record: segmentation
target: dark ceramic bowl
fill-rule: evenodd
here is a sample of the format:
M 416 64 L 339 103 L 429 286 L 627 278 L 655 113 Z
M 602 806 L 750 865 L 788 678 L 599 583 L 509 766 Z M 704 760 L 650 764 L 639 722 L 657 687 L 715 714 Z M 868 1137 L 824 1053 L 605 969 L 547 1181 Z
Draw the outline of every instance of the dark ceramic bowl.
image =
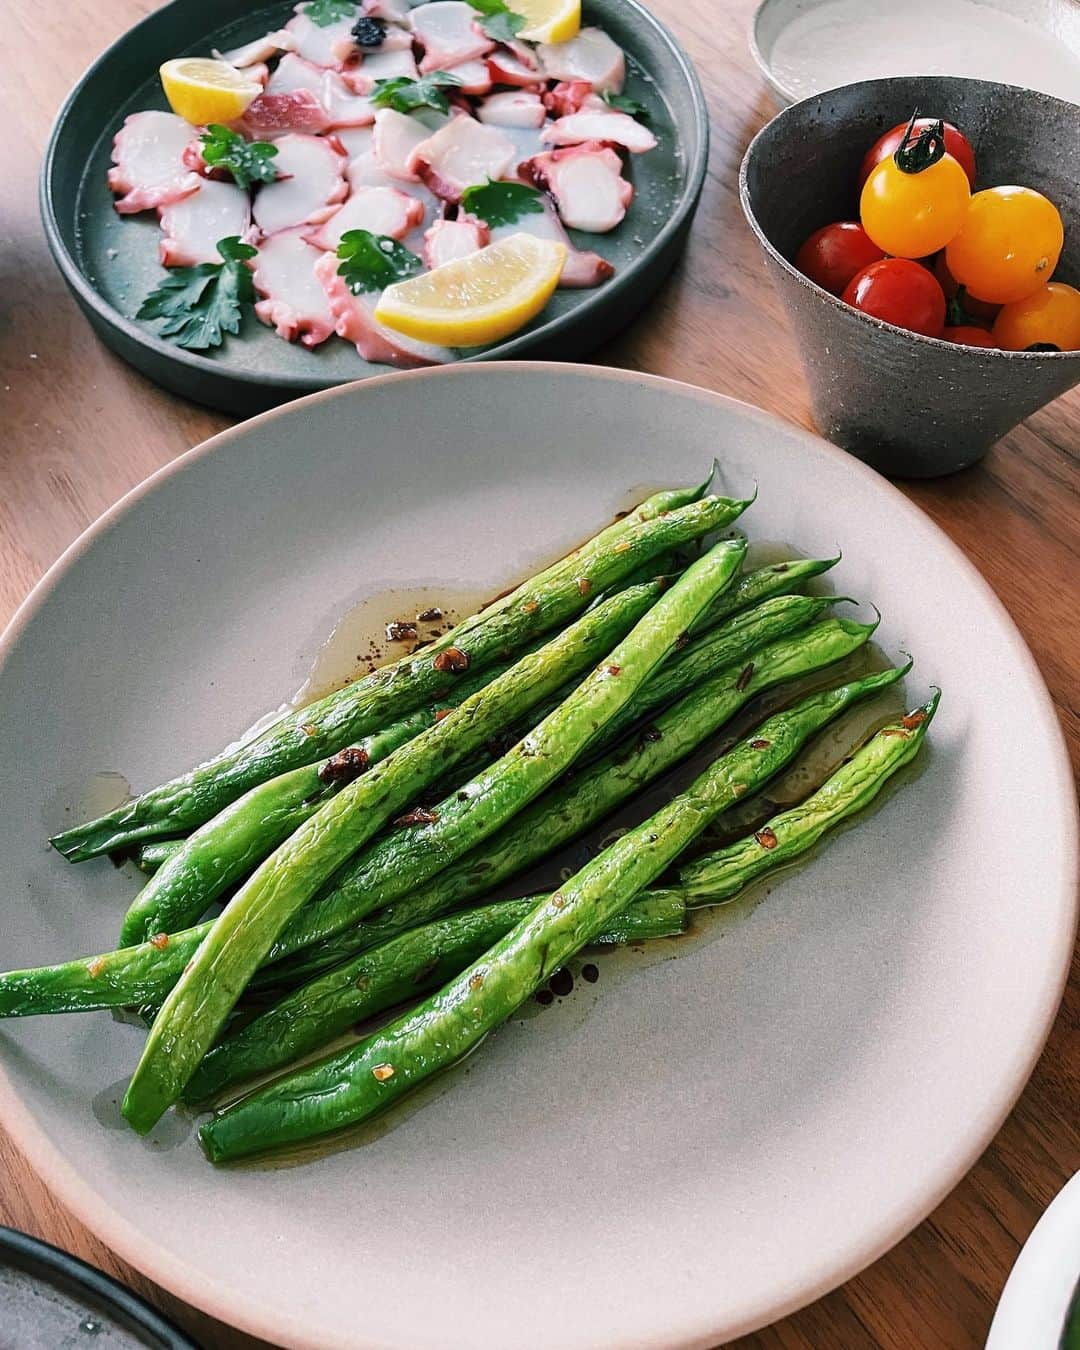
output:
M 974 80 L 927 76 L 866 81 L 827 92 L 792 105 L 767 124 L 752 141 L 741 164 L 740 187 L 743 210 L 764 251 L 766 266 L 793 323 L 808 378 L 816 421 L 825 436 L 888 475 L 926 477 L 947 474 L 977 462 L 1006 431 L 1080 382 L 1080 352 L 1011 352 L 966 347 L 916 335 L 856 311 L 808 280 L 790 262 L 805 237 L 829 221 L 858 218 L 857 172 L 865 151 L 885 129 L 907 120 L 913 108 L 954 121 L 974 143 L 980 188 L 1013 183 L 1037 188 L 1056 204 L 1065 222 L 1065 249 L 1053 279 L 1080 285 L 1080 107 L 1025 89 Z
M 77 302 L 102 340 L 143 373 L 174 392 L 225 411 L 247 415 L 292 398 L 392 370 L 363 361 L 350 344 L 334 340 L 314 350 L 284 342 L 248 312 L 238 334 L 212 353 L 186 351 L 158 336 L 156 323 L 135 319 L 140 300 L 163 278 L 156 251 L 160 235 L 155 214 L 118 217 L 106 181 L 113 136 L 129 112 L 166 106 L 157 73 L 160 63 L 171 57 L 231 48 L 280 26 L 291 11 L 291 0 L 170 0 L 124 34 L 86 72 L 59 113 L 45 154 L 40 183 L 41 214 L 49 248 Z M 663 282 L 680 253 L 703 186 L 708 152 L 708 115 L 699 81 L 687 57 L 667 29 L 637 0 L 584 0 L 584 22 L 602 24 L 628 55 L 627 91 L 646 106 L 661 145 L 629 166 L 636 195 L 623 223 L 604 237 L 569 232 L 578 246 L 596 248 L 616 266 L 616 276 L 595 290 L 559 290 L 535 321 L 503 342 L 470 355 L 467 360 L 527 356 L 575 360 L 623 329 Z

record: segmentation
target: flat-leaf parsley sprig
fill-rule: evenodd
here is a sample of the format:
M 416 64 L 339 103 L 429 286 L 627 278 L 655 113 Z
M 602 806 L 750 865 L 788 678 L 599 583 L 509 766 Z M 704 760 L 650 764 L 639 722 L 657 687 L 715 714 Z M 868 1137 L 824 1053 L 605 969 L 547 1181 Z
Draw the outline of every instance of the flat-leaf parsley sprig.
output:
M 244 305 L 254 302 L 253 280 L 247 261 L 256 256 L 257 250 L 235 235 L 218 241 L 216 247 L 222 258 L 222 263 L 207 263 L 173 269 L 141 305 L 136 315 L 137 319 L 165 319 L 160 334 L 186 349 L 201 350 L 219 346 L 227 333 L 238 333 Z

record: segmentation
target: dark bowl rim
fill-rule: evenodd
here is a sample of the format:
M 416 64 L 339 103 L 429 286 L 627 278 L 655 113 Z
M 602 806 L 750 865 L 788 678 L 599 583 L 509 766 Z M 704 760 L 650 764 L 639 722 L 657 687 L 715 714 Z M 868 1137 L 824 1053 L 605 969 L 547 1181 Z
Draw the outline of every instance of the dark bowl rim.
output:
M 51 1244 L 10 1227 L 0 1226 L 0 1260 L 7 1255 L 13 1264 L 28 1273 L 76 1288 L 92 1298 L 97 1307 L 122 1317 L 141 1331 L 151 1334 L 165 1350 L 197 1350 L 196 1344 L 152 1306 L 118 1281 L 81 1259 Z
M 811 95 L 783 108 L 759 129 L 749 144 L 740 165 L 739 176 L 739 196 L 744 215 L 763 250 L 799 283 L 832 306 L 879 330 L 900 334 L 917 344 L 926 344 L 935 349 L 966 353 L 976 360 L 1018 360 L 1063 362 L 1080 359 L 1080 348 L 1063 351 L 1018 351 L 970 346 L 916 333 L 855 309 L 814 282 L 804 274 L 772 244 L 757 219 L 750 202 L 748 176 L 750 161 L 759 152 L 761 139 L 782 119 L 794 115 L 806 105 L 823 99 L 835 92 L 876 88 L 914 80 L 961 82 L 968 85 L 1005 90 L 1011 94 L 1057 104 L 1073 116 L 1080 135 L 1080 106 L 1041 92 L 1017 86 L 963 77 L 935 76 L 898 76 L 855 82 Z
M 55 117 L 46 146 L 39 177 L 39 210 L 49 250 L 67 285 L 79 302 L 114 332 L 189 371 L 216 379 L 226 378 L 245 388 L 282 390 L 297 396 L 353 383 L 353 379 L 323 379 L 297 373 L 268 378 L 252 370 L 238 370 L 165 341 L 113 308 L 87 279 L 61 235 L 52 182 L 58 146 L 86 86 L 102 66 L 113 58 L 115 50 L 141 31 L 154 25 L 172 7 L 190 4 L 192 0 L 171 0 L 124 31 L 90 64 L 68 94 Z M 595 289 L 568 313 L 552 319 L 536 329 L 451 364 L 516 357 L 583 324 L 634 283 L 686 229 L 697 207 L 707 172 L 710 131 L 708 109 L 700 79 L 691 60 L 674 34 L 639 0 L 618 0 L 648 28 L 650 46 L 666 47 L 678 67 L 690 96 L 690 121 L 697 134 L 697 153 L 686 166 L 683 187 L 673 210 L 655 236 L 643 248 L 639 256 L 607 284 Z M 360 370 L 354 378 L 359 381 L 385 372 Z M 685 136 L 679 136 L 680 148 L 684 148 Z

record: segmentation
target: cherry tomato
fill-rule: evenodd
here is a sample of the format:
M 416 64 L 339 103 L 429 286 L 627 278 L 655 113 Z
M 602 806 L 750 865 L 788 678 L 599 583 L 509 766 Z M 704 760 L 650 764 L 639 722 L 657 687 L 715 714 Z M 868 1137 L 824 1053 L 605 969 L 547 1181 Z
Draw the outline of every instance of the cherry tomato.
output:
M 928 270 L 916 262 L 900 258 L 887 258 L 866 266 L 849 284 L 842 296 L 843 301 L 868 314 L 905 329 L 931 337 L 941 337 L 944 328 L 946 305 L 941 286 Z
M 970 191 L 966 175 L 958 162 L 947 153 L 927 167 L 915 172 L 905 171 L 890 157 L 873 169 L 862 190 L 860 202 L 860 217 L 867 234 L 886 253 L 905 258 L 919 258 L 943 248 L 962 228 L 970 199 Z
M 945 340 L 958 344 L 976 347 L 995 348 L 999 346 L 990 332 L 983 328 L 971 325 L 945 326 L 942 336 Z
M 838 297 L 854 276 L 865 267 L 884 256 L 883 251 L 872 242 L 858 222 L 844 221 L 829 224 L 814 232 L 801 246 L 795 258 L 795 266 L 809 279 Z
M 994 325 L 993 334 L 1001 348 L 1014 351 L 1049 348 L 1065 351 L 1080 349 L 1080 291 L 1064 283 L 1052 282 L 1031 295 L 1003 307 Z
M 1058 210 L 1045 196 L 1030 188 L 1004 185 L 979 192 L 972 197 L 962 230 L 946 245 L 946 261 L 951 274 L 976 298 L 1001 304 L 1013 303 L 1031 294 L 1050 280 L 1063 246 L 1063 226 Z
M 862 162 L 858 182 L 861 189 L 877 164 L 892 156 L 903 142 L 909 125 L 903 122 L 882 135 L 867 152 Z M 975 155 L 970 142 L 952 123 L 943 122 L 945 150 L 958 162 L 968 178 L 970 188 L 974 191 L 976 180 Z M 914 121 L 914 133 L 919 132 L 934 125 L 936 118 L 919 118 Z
M 974 319 L 985 320 L 991 324 L 999 310 L 999 306 L 973 297 L 965 290 L 961 291 L 960 285 L 952 275 L 947 264 L 945 251 L 938 254 L 933 266 L 934 273 L 941 285 L 947 301 L 958 300 L 960 309 L 967 315 Z

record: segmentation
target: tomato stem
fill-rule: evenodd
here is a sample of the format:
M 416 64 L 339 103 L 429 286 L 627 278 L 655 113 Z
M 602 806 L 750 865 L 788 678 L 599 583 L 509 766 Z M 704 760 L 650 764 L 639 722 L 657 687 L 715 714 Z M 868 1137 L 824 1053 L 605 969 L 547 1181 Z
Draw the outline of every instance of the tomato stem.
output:
M 969 318 L 960 301 L 959 294 L 947 300 L 946 309 L 946 324 L 950 326 L 964 326 L 969 322 Z
M 922 129 L 912 138 L 918 114 L 918 107 L 913 112 L 901 142 L 893 156 L 896 167 L 906 174 L 918 174 L 939 161 L 945 155 L 944 126 L 943 120 L 939 119 Z

